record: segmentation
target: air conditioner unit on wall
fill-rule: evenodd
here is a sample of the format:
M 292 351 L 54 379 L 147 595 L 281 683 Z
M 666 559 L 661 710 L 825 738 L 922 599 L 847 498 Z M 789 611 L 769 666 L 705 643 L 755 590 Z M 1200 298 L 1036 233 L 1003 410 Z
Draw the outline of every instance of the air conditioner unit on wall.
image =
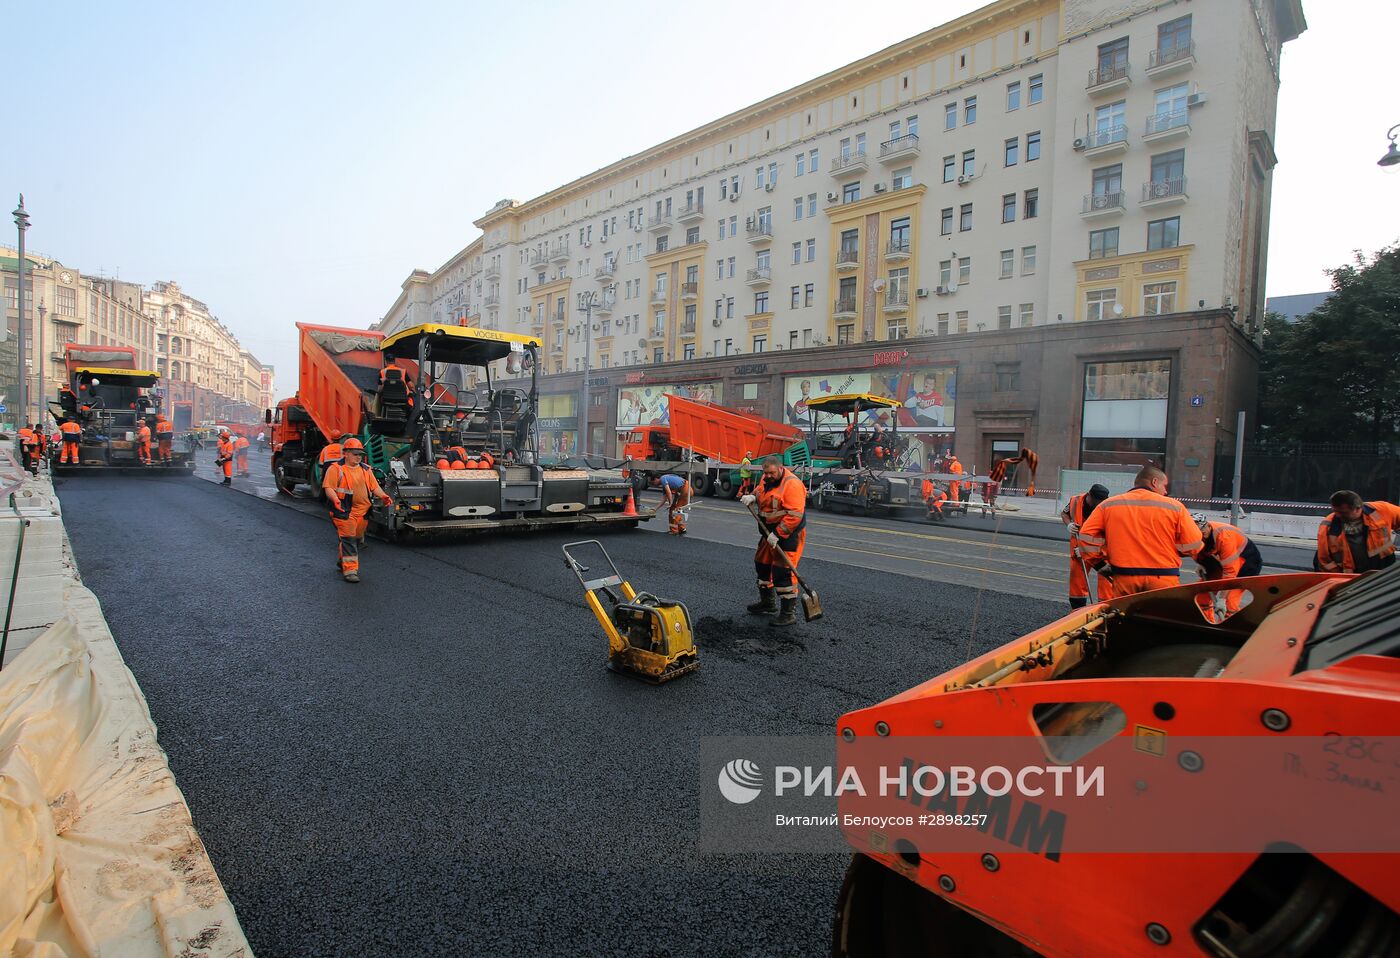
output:
M 1087 145 L 1086 139 L 1082 138 L 1078 138 L 1073 141 L 1073 151 L 1083 151 Z
M 1207 95 L 1203 93 L 1194 93 L 1187 96 L 1187 107 L 1193 107 L 1205 104 L 1207 101 Z
M 712 319 L 712 327 L 718 328 L 722 326 L 722 320 L 717 318 Z
M 773 183 L 769 183 L 764 186 L 765 192 L 773 192 L 777 185 Z
M 729 195 L 729 201 L 733 203 L 737 203 L 740 197 L 738 193 L 736 192 Z
M 878 194 L 885 192 L 887 188 L 885 184 L 881 183 L 874 184 L 873 191 Z
M 840 199 L 840 195 L 835 192 L 829 192 L 827 195 L 828 202 L 835 202 Z
M 916 298 L 927 298 L 929 295 L 929 290 L 926 288 L 918 288 L 916 291 Z
M 950 291 L 947 286 L 940 285 L 935 288 L 935 294 L 941 296 L 948 295 Z

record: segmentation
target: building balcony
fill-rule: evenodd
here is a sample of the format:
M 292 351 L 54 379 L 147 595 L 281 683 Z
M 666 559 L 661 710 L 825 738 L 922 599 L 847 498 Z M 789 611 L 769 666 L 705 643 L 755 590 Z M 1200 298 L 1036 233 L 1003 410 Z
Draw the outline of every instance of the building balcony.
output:
M 1089 131 L 1084 139 L 1083 155 L 1087 157 L 1096 157 L 1118 152 L 1126 151 L 1128 144 L 1128 128 L 1122 124 Z
M 665 290 L 655 290 L 651 293 L 650 300 L 650 305 L 654 307 L 663 307 L 667 304 L 668 298 L 668 292 Z
M 655 233 L 659 233 L 668 231 L 674 227 L 675 222 L 674 217 L 669 214 L 662 214 L 664 215 L 654 217 L 648 222 L 647 227 L 648 231 Z
M 1154 114 L 1146 118 L 1145 129 L 1143 137 L 1144 142 L 1155 142 L 1180 137 L 1189 136 L 1191 129 L 1188 110 L 1181 110 Z
M 550 252 L 549 259 L 550 263 L 560 263 L 567 262 L 571 256 L 569 244 L 562 243 L 555 246 Z
M 907 312 L 909 305 L 909 296 L 907 288 L 887 293 L 882 308 L 884 313 L 900 313 Z
M 1146 207 L 1168 206 L 1184 202 L 1188 197 L 1186 191 L 1186 178 L 1178 177 L 1150 181 L 1143 184 L 1141 206 Z
M 688 223 L 697 221 L 703 218 L 703 204 L 698 202 L 687 205 L 680 210 L 677 219 L 682 223 Z
M 600 315 L 611 315 L 615 306 L 615 300 L 610 297 L 604 297 L 593 305 L 593 313 Z
M 531 333 L 534 337 L 542 339 L 545 331 L 545 324 L 541 321 L 534 321 L 530 327 Z
M 771 268 L 767 267 L 755 267 L 747 270 L 746 279 L 746 284 L 752 287 L 765 287 L 771 284 Z
M 680 336 L 684 339 L 694 339 L 697 334 L 697 325 L 694 321 L 687 323 L 682 323 L 679 329 Z
M 500 294 L 489 294 L 483 297 L 483 304 L 488 307 L 496 307 L 500 305 Z
M 854 318 L 856 314 L 856 298 L 838 298 L 833 305 L 833 319 L 845 319 Z
M 561 340 L 557 340 L 550 345 L 550 351 L 551 355 L 562 355 L 564 351 L 564 344 Z
M 891 164 L 917 156 L 921 153 L 918 134 L 907 134 L 884 142 L 880 145 L 880 163 Z
M 900 262 L 909 260 L 911 257 L 911 243 L 907 240 L 891 240 L 887 245 L 885 251 L 885 258 L 886 262 Z
M 770 220 L 750 220 L 747 225 L 746 230 L 748 241 L 755 244 L 771 242 L 772 236 L 772 225 Z
M 1149 52 L 1148 64 L 1145 72 L 1147 76 L 1155 78 L 1191 69 L 1196 61 L 1194 40 L 1183 44 L 1157 48 Z
M 694 301 L 698 296 L 698 282 L 686 282 L 681 285 L 680 293 L 682 301 Z
M 836 264 L 836 270 L 839 272 L 846 272 L 854 270 L 859 267 L 859 250 L 843 250 L 837 251 Z
M 536 270 L 545 268 L 549 261 L 547 254 L 541 251 L 531 251 L 527 253 L 526 263 L 527 268 Z
M 1098 96 L 1124 89 L 1130 84 L 1130 70 L 1127 63 L 1111 65 L 1103 65 L 1096 69 L 1089 71 L 1086 91 L 1092 96 Z
M 557 325 L 563 325 L 566 319 L 566 315 L 564 311 L 560 310 L 556 310 L 549 317 L 551 323 Z
M 616 262 L 605 258 L 603 265 L 594 270 L 594 276 L 595 280 L 606 282 L 612 280 L 616 273 Z
M 1088 219 L 1121 215 L 1124 211 L 1124 193 L 1120 190 L 1112 192 L 1087 194 L 1083 198 L 1081 214 L 1083 218 Z
M 496 281 L 500 279 L 501 275 L 501 268 L 499 262 L 494 262 L 487 265 L 484 271 L 484 278 L 488 281 Z
M 830 173 L 834 178 L 843 179 L 869 172 L 869 164 L 867 155 L 864 150 L 858 150 L 845 155 L 837 155 L 830 164 Z

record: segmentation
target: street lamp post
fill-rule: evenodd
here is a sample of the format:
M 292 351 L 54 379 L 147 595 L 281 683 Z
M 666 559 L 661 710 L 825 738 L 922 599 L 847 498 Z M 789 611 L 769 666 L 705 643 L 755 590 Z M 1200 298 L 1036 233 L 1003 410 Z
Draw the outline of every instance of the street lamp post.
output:
M 1400 148 L 1398 148 L 1396 143 L 1397 135 L 1396 131 L 1400 129 L 1400 124 L 1397 124 L 1389 129 L 1387 133 L 1389 141 L 1389 146 L 1387 152 L 1376 164 L 1383 167 L 1395 166 L 1394 165 L 1400 164 Z
M 37 362 L 37 388 L 35 397 L 35 416 L 31 421 L 36 427 L 42 425 L 45 388 L 44 374 L 45 370 L 44 339 L 44 330 L 46 311 L 45 302 L 41 297 L 38 307 L 37 350 L 36 354 Z
M 14 219 L 18 232 L 18 302 L 18 315 L 16 327 L 17 367 L 17 393 L 15 401 L 16 432 L 15 436 L 16 450 L 20 452 L 20 440 L 17 429 L 22 425 L 21 418 L 27 414 L 26 376 L 24 338 L 26 257 L 25 252 L 25 240 L 30 218 L 24 207 L 24 196 L 20 193 L 18 207 L 13 212 Z

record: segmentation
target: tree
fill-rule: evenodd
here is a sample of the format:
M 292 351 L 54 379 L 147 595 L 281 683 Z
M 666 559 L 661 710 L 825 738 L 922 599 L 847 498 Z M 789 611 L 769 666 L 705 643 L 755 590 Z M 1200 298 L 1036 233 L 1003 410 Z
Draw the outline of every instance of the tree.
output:
M 1263 436 L 1271 440 L 1374 444 L 1400 440 L 1400 243 L 1378 251 L 1368 261 L 1358 250 L 1355 262 L 1330 271 L 1333 293 L 1324 304 L 1292 325 L 1272 312 L 1265 318 L 1265 340 L 1260 383 L 1260 422 Z

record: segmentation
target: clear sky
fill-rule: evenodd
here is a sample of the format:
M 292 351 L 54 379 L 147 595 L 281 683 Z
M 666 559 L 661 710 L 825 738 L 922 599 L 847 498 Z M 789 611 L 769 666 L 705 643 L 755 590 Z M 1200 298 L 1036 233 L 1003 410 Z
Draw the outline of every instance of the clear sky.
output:
M 85 270 L 143 283 L 172 279 L 211 307 L 260 359 L 276 364 L 279 395 L 295 391 L 295 320 L 366 326 L 387 311 L 411 268 L 436 268 L 476 236 L 471 222 L 502 197 L 524 199 L 981 6 L 968 0 L 873 0 L 757 5 L 739 0 L 680 3 L 532 0 L 528 3 L 400 2 L 74 3 L 7 3 L 0 12 L 7 77 L 0 173 L 6 211 L 22 189 L 33 218 L 29 248 Z M 1327 285 L 1322 270 L 1400 237 L 1400 167 L 1379 169 L 1387 128 L 1400 120 L 1393 65 L 1400 6 L 1391 0 L 1303 0 L 1311 29 L 1284 49 L 1269 269 L 1270 295 L 1315 291 Z

